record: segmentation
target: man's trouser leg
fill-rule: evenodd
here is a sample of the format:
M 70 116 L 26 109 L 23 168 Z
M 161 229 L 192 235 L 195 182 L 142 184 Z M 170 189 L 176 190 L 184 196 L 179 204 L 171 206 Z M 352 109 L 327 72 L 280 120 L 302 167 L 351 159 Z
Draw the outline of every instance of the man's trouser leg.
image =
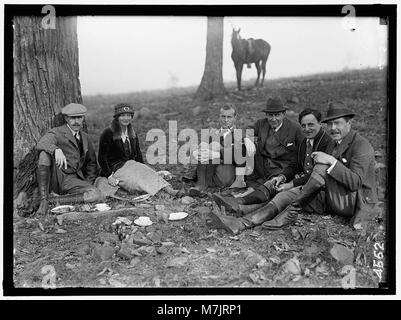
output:
M 209 164 L 199 163 L 197 166 L 196 171 L 197 179 L 195 187 L 190 188 L 189 191 L 189 195 L 193 197 L 199 196 L 205 191 L 207 187 L 212 186 L 210 185 L 214 182 L 212 180 L 215 173 L 215 170 L 218 165 L 214 164 Z
M 289 205 L 278 215 L 273 219 L 264 223 L 263 227 L 270 230 L 274 230 L 279 229 L 292 224 L 295 222 L 299 212 L 300 212 L 303 207 L 307 207 L 309 203 L 322 189 L 326 185 L 327 171 L 328 165 L 316 164 L 314 168 L 310 177 L 306 184 L 301 187 L 298 194 L 293 202 Z
M 215 172 L 212 179 L 213 183 L 214 186 L 218 187 L 223 188 L 231 186 L 235 179 L 235 166 L 231 164 L 220 164 L 222 165 L 218 165 L 215 169 Z
M 326 201 L 327 205 L 333 213 L 342 216 L 350 217 L 354 215 L 356 204 L 357 192 L 351 192 L 347 190 L 340 184 L 332 178 L 328 176 L 328 180 L 326 186 Z
M 244 216 L 239 218 L 228 216 L 222 215 L 212 212 L 211 216 L 215 227 L 224 229 L 233 234 L 236 234 L 245 229 L 255 227 L 253 226 L 259 225 L 266 221 L 273 219 L 276 215 L 294 201 L 300 193 L 300 187 L 298 187 L 290 190 L 279 193 L 273 198 L 274 199 L 263 206 Z

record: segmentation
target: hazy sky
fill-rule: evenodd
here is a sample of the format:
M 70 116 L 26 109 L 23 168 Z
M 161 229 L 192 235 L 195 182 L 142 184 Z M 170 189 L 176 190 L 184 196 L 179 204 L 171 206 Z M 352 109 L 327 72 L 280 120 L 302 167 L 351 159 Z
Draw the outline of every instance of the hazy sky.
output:
M 204 69 L 205 57 L 207 17 L 154 17 L 150 16 L 114 17 L 78 17 L 78 33 L 80 64 L 80 78 L 83 95 L 118 93 L 165 88 L 176 86 L 199 85 Z M 235 71 L 231 58 L 231 45 L 230 40 L 233 27 L 241 27 L 241 37 L 261 38 L 270 43 L 272 49 L 267 64 L 266 79 L 358 68 L 375 67 L 386 64 L 387 27 L 379 24 L 378 18 L 356 18 L 354 22 L 340 18 L 248 17 L 224 17 L 223 75 L 224 81 L 235 81 Z M 243 79 L 256 78 L 256 69 L 252 64 L 252 69 L 248 69 L 244 66 Z M 355 31 L 348 30 L 353 26 Z

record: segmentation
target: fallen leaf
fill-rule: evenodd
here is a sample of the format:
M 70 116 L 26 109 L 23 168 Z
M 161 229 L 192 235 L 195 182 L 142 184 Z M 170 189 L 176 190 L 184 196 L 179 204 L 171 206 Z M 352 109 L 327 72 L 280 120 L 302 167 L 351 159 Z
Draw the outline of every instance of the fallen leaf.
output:
M 301 269 L 299 261 L 296 257 L 289 259 L 284 265 L 283 269 L 285 272 L 289 272 L 293 274 L 297 275 L 301 274 Z
M 190 251 L 184 247 L 182 249 L 181 247 L 181 252 L 185 253 L 190 254 Z
M 176 257 L 178 258 L 174 258 L 167 262 L 166 267 L 181 267 L 186 265 L 188 261 L 188 258 L 186 257 Z
M 114 278 L 111 278 L 108 280 L 111 285 L 115 287 L 126 287 L 127 285 L 118 280 Z
M 249 277 L 252 281 L 252 282 L 257 283 L 259 279 L 259 275 L 256 273 L 251 273 L 250 272 Z
M 217 251 L 215 249 L 211 248 L 206 248 L 207 251 L 211 253 L 216 253 Z
M 66 233 L 67 231 L 63 229 L 56 229 L 55 233 L 60 234 Z

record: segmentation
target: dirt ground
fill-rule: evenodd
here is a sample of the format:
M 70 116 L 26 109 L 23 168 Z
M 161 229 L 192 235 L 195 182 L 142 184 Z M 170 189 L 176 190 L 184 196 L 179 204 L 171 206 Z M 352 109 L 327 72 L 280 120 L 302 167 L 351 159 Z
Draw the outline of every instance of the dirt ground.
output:
M 357 113 L 354 127 L 371 142 L 376 152 L 378 189 L 383 214 L 371 221 L 366 230 L 353 230 L 347 219 L 329 215 L 300 215 L 295 225 L 281 231 L 267 231 L 259 227 L 247 230 L 236 236 L 212 227 L 208 218 L 209 212 L 215 209 L 211 196 L 214 191 L 228 192 L 224 190 L 210 190 L 208 196 L 186 203 L 163 194 L 141 202 L 106 199 L 112 211 L 96 212 L 93 205 L 86 209 L 75 203 L 76 212 L 58 216 L 23 218 L 14 213 L 14 285 L 19 288 L 44 287 L 169 287 L 321 287 L 326 288 L 337 287 L 378 288 L 380 274 L 385 280 L 387 263 L 385 252 L 387 212 L 386 206 L 387 120 L 386 97 L 386 70 L 365 70 L 268 81 L 263 88 L 247 88 L 241 92 L 235 91 L 234 84 L 227 86 L 227 94 L 223 100 L 233 102 L 238 106 L 239 114 L 238 128 L 250 125 L 263 115 L 260 111 L 269 95 L 280 94 L 295 113 L 307 107 L 313 107 L 325 112 L 327 100 L 341 99 L 347 101 Z M 99 135 L 112 118 L 114 104 L 125 101 L 133 104 L 137 110 L 147 107 L 151 114 L 139 116 L 135 122 L 135 129 L 141 140 L 143 154 L 154 141 L 145 141 L 148 130 L 152 128 L 168 129 L 168 120 L 178 120 L 178 131 L 185 128 L 199 129 L 218 125 L 219 101 L 201 102 L 191 99 L 196 87 L 116 96 L 95 96 L 83 98 L 89 110 L 87 117 L 89 131 L 97 149 Z M 191 174 L 195 168 L 190 165 L 153 165 L 156 170 L 167 170 L 173 174 L 171 182 L 174 187 L 187 189 L 192 186 L 179 181 L 181 176 Z M 154 223 L 145 227 L 136 226 L 133 222 L 138 216 L 148 216 Z M 186 219 L 175 221 L 165 220 L 170 212 L 188 212 Z M 128 195 L 120 194 L 132 200 L 140 194 Z M 119 223 L 115 223 L 119 216 L 129 219 Z

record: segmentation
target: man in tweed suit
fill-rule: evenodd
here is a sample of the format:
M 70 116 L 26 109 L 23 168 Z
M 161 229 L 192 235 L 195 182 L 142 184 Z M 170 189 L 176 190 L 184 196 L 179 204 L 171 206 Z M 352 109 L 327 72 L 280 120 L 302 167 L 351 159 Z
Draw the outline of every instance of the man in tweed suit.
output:
M 66 196 L 57 198 L 58 203 L 69 203 L 73 201 L 96 201 L 102 197 L 98 190 L 93 185 L 98 173 L 98 168 L 95 151 L 92 143 L 89 138 L 88 134 L 81 130 L 87 108 L 81 104 L 71 103 L 64 107 L 61 111 L 66 121 L 66 124 L 49 130 L 38 142 L 36 148 L 39 153 L 39 157 L 37 175 L 41 202 L 37 213 L 42 214 L 46 214 L 48 207 L 48 195 L 50 190 L 60 195 L 71 194 L 76 194 L 73 196 Z
M 315 164 L 311 176 L 304 186 L 293 195 L 294 199 L 291 205 L 285 208 L 279 208 L 279 211 L 284 210 L 272 220 L 264 222 L 263 227 L 270 230 L 276 230 L 292 224 L 296 221 L 298 212 L 302 210 L 319 214 L 326 213 L 331 213 L 352 218 L 351 222 L 355 228 L 360 228 L 377 210 L 377 205 L 378 200 L 376 187 L 374 149 L 367 140 L 351 128 L 353 118 L 355 114 L 349 110 L 344 103 L 334 103 L 329 107 L 326 118 L 322 122 L 327 122 L 327 128 L 333 140 L 328 146 L 326 152 L 319 151 L 311 153 Z

